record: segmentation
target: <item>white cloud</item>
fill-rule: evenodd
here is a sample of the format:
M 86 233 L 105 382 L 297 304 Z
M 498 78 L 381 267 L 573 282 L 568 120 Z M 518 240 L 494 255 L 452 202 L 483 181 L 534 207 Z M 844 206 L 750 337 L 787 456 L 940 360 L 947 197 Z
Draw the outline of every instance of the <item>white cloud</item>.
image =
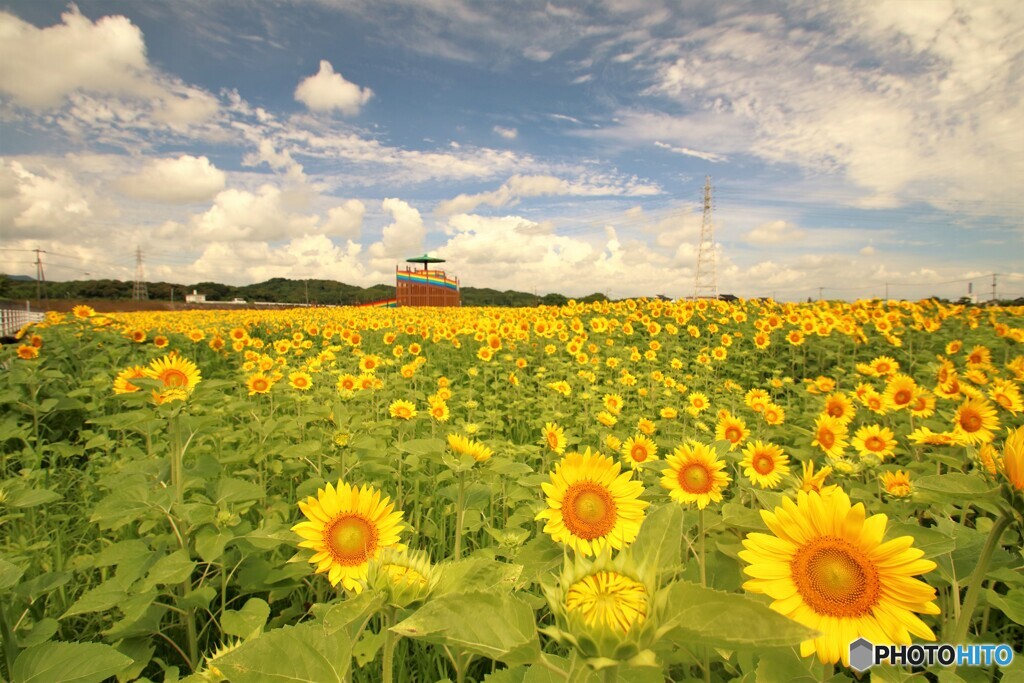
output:
M 7 12 L 0 11 L 0 91 L 11 97 L 16 104 L 38 110 L 59 107 L 76 95 L 87 94 L 147 103 L 148 109 L 145 113 L 154 121 L 176 129 L 206 121 L 218 111 L 217 100 L 202 90 L 182 84 L 179 80 L 165 76 L 149 65 L 142 31 L 124 16 L 107 16 L 93 22 L 83 15 L 74 4 L 62 16 L 62 24 L 40 29 Z M 113 111 L 127 108 L 115 102 Z M 131 119 L 140 116 L 140 112 L 133 112 Z
M 255 193 L 232 188 L 222 191 L 216 196 L 213 206 L 205 212 L 192 218 L 189 223 L 189 232 L 194 239 L 212 242 L 249 241 L 259 240 L 276 241 L 304 234 L 315 232 L 319 217 L 290 211 L 289 195 L 276 186 L 264 184 Z
M 55 237 L 80 228 L 80 222 L 93 216 L 91 192 L 84 188 L 67 172 L 61 169 L 45 167 L 33 172 L 19 162 L 0 159 L 0 224 L 4 225 L 4 237 L 8 239 L 35 237 L 42 238 Z
M 518 131 L 516 128 L 508 127 L 503 127 L 497 125 L 493 127 L 493 131 L 500 136 L 508 140 L 515 140 L 518 136 Z
M 394 222 L 382 228 L 381 240 L 370 245 L 369 253 L 375 260 L 375 265 L 383 267 L 387 261 L 411 257 L 422 251 L 426 231 L 419 211 L 403 200 L 395 198 L 386 198 L 381 205 L 382 209 L 391 213 Z
M 477 194 L 461 194 L 454 198 L 439 203 L 436 210 L 440 215 L 450 215 L 458 213 L 468 213 L 484 204 L 496 207 L 515 205 L 521 198 L 548 196 L 648 196 L 660 194 L 661 189 L 654 185 L 640 182 L 634 178 L 624 182 L 599 179 L 592 181 L 586 178 L 573 182 L 550 175 L 514 175 L 496 190 Z
M 339 206 L 333 207 L 328 210 L 327 217 L 323 227 L 323 233 L 328 236 L 358 238 L 365 213 L 365 206 L 361 201 L 352 199 Z
M 745 234 L 745 238 L 748 243 L 761 245 L 793 242 L 803 239 L 805 235 L 804 231 L 785 220 L 774 220 L 760 225 Z
M 190 203 L 210 200 L 225 187 L 225 173 L 214 166 L 206 156 L 196 157 L 185 154 L 175 158 L 153 159 L 146 162 L 142 168 L 135 174 L 121 178 L 118 183 L 119 190 L 134 198 L 158 202 L 177 203 Z
M 326 60 L 322 60 L 317 74 L 305 78 L 297 87 L 294 94 L 296 100 L 303 103 L 312 111 L 325 112 L 337 109 L 347 115 L 356 115 L 373 95 L 372 89 L 362 88 L 346 80 L 341 74 L 334 71 L 332 65 Z
M 728 160 L 727 156 L 708 152 L 704 152 L 683 147 L 673 146 L 659 141 L 655 141 L 655 145 L 660 148 L 668 150 L 681 155 L 690 156 L 714 163 L 724 162 Z

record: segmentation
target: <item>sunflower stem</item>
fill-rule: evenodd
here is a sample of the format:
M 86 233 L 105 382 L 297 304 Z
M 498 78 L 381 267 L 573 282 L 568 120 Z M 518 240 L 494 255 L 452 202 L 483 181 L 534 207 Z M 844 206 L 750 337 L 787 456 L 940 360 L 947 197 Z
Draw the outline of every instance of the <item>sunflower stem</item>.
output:
M 1009 511 L 1004 510 L 993 526 L 987 538 L 974 572 L 970 580 L 961 608 L 953 638 L 951 642 L 958 644 L 965 643 L 966 636 L 975 610 L 983 583 L 993 554 L 1003 533 L 1012 521 L 1012 516 Z
M 698 509 L 698 546 L 699 560 L 700 578 L 702 587 L 707 587 L 706 572 L 706 550 L 705 541 L 704 518 L 704 509 Z
M 397 643 L 397 637 L 389 628 L 394 622 L 395 607 L 389 607 L 385 612 L 382 626 L 384 633 L 382 670 L 382 677 L 383 683 L 392 683 L 393 679 L 393 664 L 395 647 Z
M 456 560 L 461 559 L 462 535 L 464 516 L 464 499 L 465 477 L 465 472 L 459 472 L 459 478 L 456 508 L 456 520 L 454 558 Z

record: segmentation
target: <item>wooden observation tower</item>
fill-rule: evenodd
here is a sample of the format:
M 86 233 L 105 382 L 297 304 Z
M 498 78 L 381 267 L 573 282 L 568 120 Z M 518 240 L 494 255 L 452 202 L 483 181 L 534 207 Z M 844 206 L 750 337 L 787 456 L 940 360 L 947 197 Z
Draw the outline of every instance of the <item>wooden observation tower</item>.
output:
M 434 267 L 435 264 L 444 263 L 444 259 L 437 258 L 425 255 L 407 259 L 406 264 L 422 264 L 422 269 L 414 269 L 409 266 L 396 266 L 396 306 L 445 307 L 456 307 L 462 305 L 458 278 L 449 275 L 444 271 Z

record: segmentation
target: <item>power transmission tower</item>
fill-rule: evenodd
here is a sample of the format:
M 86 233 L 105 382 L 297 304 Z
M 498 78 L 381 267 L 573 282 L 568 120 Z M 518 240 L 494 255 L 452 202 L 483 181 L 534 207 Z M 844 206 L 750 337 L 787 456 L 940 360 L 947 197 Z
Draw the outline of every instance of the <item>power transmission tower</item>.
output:
M 37 300 L 41 300 L 43 297 L 43 293 L 45 289 L 45 276 L 41 259 L 41 253 L 46 253 L 37 248 L 34 251 L 36 255 L 36 264 L 37 272 L 36 276 L 37 286 Z
M 710 181 L 710 176 L 706 176 L 703 204 L 703 215 L 700 240 L 697 258 L 694 297 L 695 299 L 706 298 L 718 299 L 718 291 L 716 269 L 716 257 L 714 239 L 714 228 L 711 215 L 712 209 L 712 193 Z
M 144 275 L 143 257 L 141 247 L 137 245 L 136 254 L 136 263 L 135 278 L 133 288 L 133 300 L 148 300 L 148 293 Z

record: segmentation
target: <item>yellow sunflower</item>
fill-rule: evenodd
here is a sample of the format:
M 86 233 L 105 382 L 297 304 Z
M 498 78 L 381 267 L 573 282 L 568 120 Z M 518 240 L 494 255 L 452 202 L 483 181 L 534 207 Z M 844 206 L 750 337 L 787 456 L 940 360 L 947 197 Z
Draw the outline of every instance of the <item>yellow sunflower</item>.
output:
M 854 435 L 852 444 L 861 457 L 874 456 L 882 460 L 893 455 L 894 449 L 897 444 L 894 434 L 890 429 L 876 424 L 861 426 Z
M 635 470 L 639 470 L 650 461 L 657 460 L 658 447 L 654 441 L 648 437 L 642 434 L 637 434 L 636 436 L 628 438 L 621 446 L 621 452 L 629 466 Z
M 697 442 L 691 442 L 676 448 L 666 459 L 667 466 L 659 483 L 668 490 L 671 498 L 682 504 L 696 503 L 699 509 L 704 509 L 710 502 L 721 502 L 722 492 L 731 480 L 729 474 L 724 471 L 726 463 L 718 458 L 714 450 L 707 445 Z
M 883 395 L 887 407 L 892 410 L 900 410 L 906 408 L 912 407 L 915 397 L 919 390 L 915 381 L 912 377 L 904 374 L 895 374 L 888 379 Z
M 632 480 L 632 470 L 622 473 L 620 465 L 610 458 L 599 453 L 592 453 L 589 448 L 583 453 L 569 453 L 558 463 L 550 474 L 550 482 L 541 483 L 549 507 L 537 514 L 536 519 L 547 520 L 543 530 L 556 541 L 567 544 L 576 552 L 584 556 L 596 555 L 608 547 L 618 550 L 632 542 L 638 534 L 648 502 L 638 499 L 644 488 L 640 482 Z
M 954 432 L 967 444 L 978 444 L 991 442 L 994 437 L 994 430 L 999 429 L 999 422 L 994 406 L 985 399 L 967 399 L 957 410 L 954 417 Z
M 1002 461 L 1004 474 L 1015 490 L 1024 492 L 1024 427 L 1019 427 L 1008 435 L 1005 441 Z
M 744 451 L 744 457 L 740 465 L 744 467 L 744 474 L 755 484 L 763 488 L 774 489 L 780 482 L 782 477 L 789 474 L 789 459 L 779 446 L 758 440 L 747 445 Z
M 600 571 L 583 578 L 569 586 L 565 598 L 565 605 L 567 612 L 578 614 L 586 625 L 593 627 L 607 628 L 626 635 L 635 624 L 641 624 L 647 617 L 650 597 L 644 584 L 616 571 Z
M 727 410 L 722 410 L 719 415 L 719 419 L 716 425 L 715 436 L 716 440 L 730 442 L 729 450 L 731 451 L 738 447 L 743 440 L 749 436 L 749 431 L 746 427 L 745 421 L 732 415 Z
M 750 592 L 769 595 L 773 600 L 770 608 L 822 634 L 801 644 L 802 656 L 816 653 L 822 663 L 849 662 L 849 644 L 860 636 L 877 643 L 910 644 L 912 635 L 931 641 L 936 636 L 916 614 L 939 614 L 934 588 L 914 577 L 934 570 L 935 562 L 922 559 L 923 551 L 913 547 L 913 537 L 906 536 L 883 542 L 887 519 L 885 515 L 867 516 L 863 503 L 852 506 L 846 493 L 839 488 L 830 495 L 800 492 L 796 503 L 787 498 L 774 512 L 762 511 L 762 517 L 772 534 L 752 533 L 742 542 L 745 549 L 738 554 L 748 565 L 743 571 L 752 578 L 742 586 Z
M 341 581 L 345 589 L 361 593 L 367 574 L 368 563 L 384 548 L 407 549 L 404 544 L 399 543 L 399 536 L 404 527 L 401 511 L 394 511 L 394 506 L 388 497 L 381 498 L 380 490 L 366 486 L 358 488 L 339 481 L 336 488 L 328 483 L 325 489 L 319 489 L 317 497 L 311 497 L 297 504 L 307 520 L 293 526 L 292 530 L 304 539 L 298 545 L 316 551 L 309 561 L 317 566 L 316 573 L 327 572 L 331 584 L 335 586 Z
M 389 405 L 389 413 L 392 418 L 405 420 L 409 420 L 415 417 L 418 413 L 415 406 L 412 402 L 400 399 L 397 399 Z
M 848 434 L 846 425 L 837 419 L 826 414 L 821 414 L 816 419 L 814 433 L 814 439 L 811 445 L 820 447 L 826 455 L 835 458 L 842 457 L 843 452 L 848 444 L 846 438 Z
M 816 472 L 814 463 L 811 459 L 803 462 L 802 467 L 802 476 L 800 482 L 800 490 L 807 492 L 817 492 L 821 493 L 837 488 L 833 485 L 827 486 L 823 486 L 825 480 L 832 471 L 832 466 L 825 466 Z
M 910 495 L 912 488 L 909 471 L 897 470 L 894 472 L 885 472 L 881 475 L 880 480 L 887 493 L 895 497 L 905 497 Z
M 849 398 L 844 393 L 838 392 L 827 395 L 824 409 L 822 412 L 836 419 L 844 424 L 851 422 L 855 414 L 856 410 Z
M 289 374 L 289 385 L 296 390 L 307 391 L 312 388 L 312 378 L 308 373 L 299 371 L 301 372 L 294 372 Z
M 450 447 L 457 454 L 461 454 L 470 455 L 476 462 L 483 462 L 489 459 L 493 455 L 493 451 L 484 444 L 464 436 L 453 433 L 448 435 L 447 439 Z
M 567 443 L 563 428 L 555 423 L 546 423 L 542 431 L 543 443 L 552 451 L 557 454 L 563 454 L 566 448 Z
M 250 396 L 257 394 L 268 394 L 274 382 L 271 377 L 262 372 L 257 372 L 246 378 L 246 385 Z
M 183 400 L 195 387 L 201 379 L 201 374 L 197 366 L 191 361 L 172 352 L 166 356 L 153 360 L 146 369 L 145 377 L 159 380 L 164 390 L 152 392 L 154 400 L 157 404 L 175 400 Z
M 115 394 L 121 394 L 138 392 L 140 388 L 130 383 L 132 379 L 143 378 L 147 376 L 145 367 L 136 365 L 125 369 L 118 373 L 113 382 L 113 390 Z
M 989 398 L 1001 407 L 1015 415 L 1019 412 L 1024 411 L 1024 403 L 1019 389 L 1014 382 L 1007 380 L 997 380 L 992 383 L 992 387 L 988 391 Z

